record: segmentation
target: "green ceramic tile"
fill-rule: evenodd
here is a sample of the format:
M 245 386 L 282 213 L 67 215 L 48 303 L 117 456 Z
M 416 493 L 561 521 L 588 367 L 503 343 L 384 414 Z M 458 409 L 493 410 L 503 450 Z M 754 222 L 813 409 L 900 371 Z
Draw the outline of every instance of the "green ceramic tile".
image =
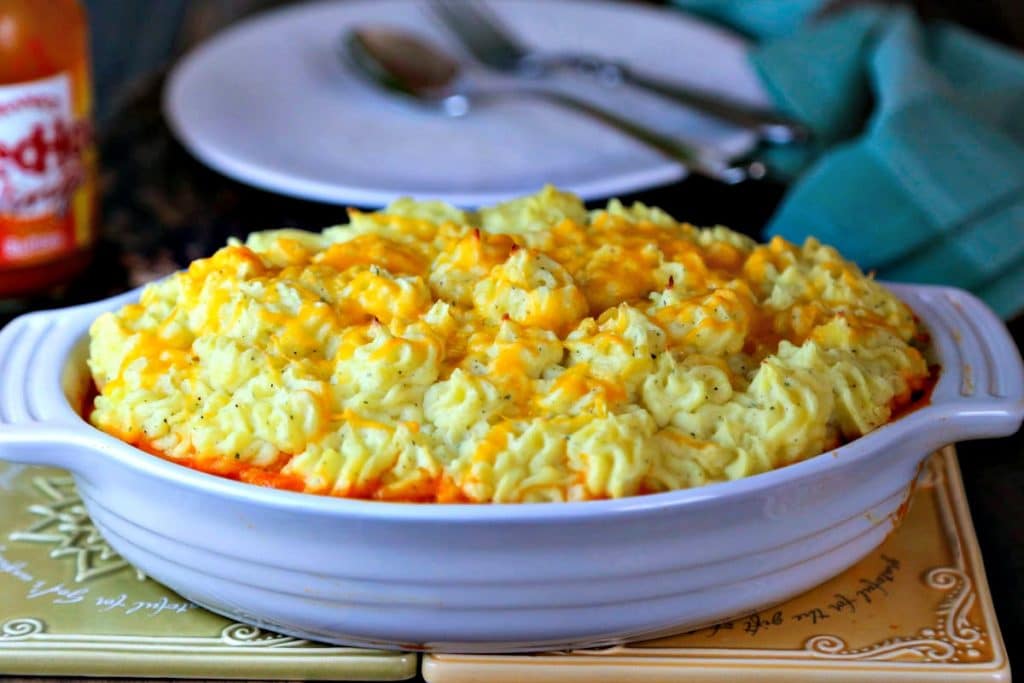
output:
M 76 493 L 71 479 L 61 470 L 20 466 L 0 462 L 0 674 L 277 679 L 402 680 L 416 675 L 416 655 L 332 646 L 283 636 L 229 620 L 199 608 L 133 569 L 107 545 L 92 525 Z

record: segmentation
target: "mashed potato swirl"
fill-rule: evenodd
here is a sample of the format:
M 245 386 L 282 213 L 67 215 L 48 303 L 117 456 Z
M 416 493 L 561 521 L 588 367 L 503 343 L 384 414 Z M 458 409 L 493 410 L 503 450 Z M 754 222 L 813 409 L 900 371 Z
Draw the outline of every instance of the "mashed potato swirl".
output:
M 724 228 L 696 229 L 655 208 L 613 202 L 589 213 L 575 196 L 548 187 L 538 194 L 468 214 L 436 202 L 398 201 L 379 213 L 350 212 L 350 224 L 315 233 L 284 229 L 254 234 L 143 290 L 140 301 L 99 317 L 91 327 L 89 364 L 98 392 L 90 418 L 97 427 L 155 454 L 202 470 L 254 483 L 328 495 L 402 501 L 530 502 L 599 499 L 678 489 L 750 476 L 816 455 L 885 423 L 929 383 L 929 370 L 917 344 L 922 335 L 910 310 L 879 284 L 813 238 L 800 247 L 777 238 L 763 245 Z

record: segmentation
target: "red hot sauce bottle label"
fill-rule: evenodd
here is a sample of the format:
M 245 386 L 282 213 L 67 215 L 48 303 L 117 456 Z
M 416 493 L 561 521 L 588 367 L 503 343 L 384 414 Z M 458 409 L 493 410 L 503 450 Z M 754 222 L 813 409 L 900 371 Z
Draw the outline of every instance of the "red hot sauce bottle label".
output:
M 87 156 L 91 154 L 91 131 L 88 121 L 76 118 L 73 109 L 69 76 L 63 73 L 55 76 L 20 84 L 0 86 L 0 266 L 28 265 L 51 260 L 87 244 L 92 238 L 91 184 L 88 180 Z

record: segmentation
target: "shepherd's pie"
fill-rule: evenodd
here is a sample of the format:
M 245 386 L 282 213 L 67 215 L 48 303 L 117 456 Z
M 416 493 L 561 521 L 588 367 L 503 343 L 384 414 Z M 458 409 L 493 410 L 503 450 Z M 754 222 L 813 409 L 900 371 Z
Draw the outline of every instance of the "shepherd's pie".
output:
M 322 494 L 396 501 L 469 502 L 567 501 L 630 496 L 747 477 L 813 456 L 881 426 L 912 403 L 931 381 L 922 349 L 923 334 L 909 308 L 831 248 L 811 239 L 801 247 L 776 238 L 764 245 L 723 227 L 696 229 L 655 208 L 613 202 L 589 213 L 577 197 L 548 187 L 538 194 L 468 213 L 438 202 L 397 201 L 378 213 L 350 212 L 350 223 L 316 233 L 287 229 L 256 233 L 143 290 L 139 302 L 99 317 L 92 326 L 89 363 L 98 393 L 89 417 L 96 426 L 151 453 L 203 470 L 253 483 Z

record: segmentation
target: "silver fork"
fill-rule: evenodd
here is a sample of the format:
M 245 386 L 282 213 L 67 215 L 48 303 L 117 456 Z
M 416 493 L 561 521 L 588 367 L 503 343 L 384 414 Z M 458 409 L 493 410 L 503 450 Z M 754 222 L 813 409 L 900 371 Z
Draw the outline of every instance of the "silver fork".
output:
M 432 0 L 431 6 L 435 13 L 478 61 L 495 70 L 530 78 L 541 78 L 559 71 L 572 71 L 586 74 L 609 86 L 626 84 L 645 89 L 708 115 L 756 133 L 763 142 L 774 144 L 785 144 L 803 141 L 810 137 L 810 130 L 800 122 L 766 109 L 749 105 L 726 97 L 640 73 L 623 64 L 594 55 L 535 51 L 524 46 L 504 27 L 486 4 L 477 0 Z

